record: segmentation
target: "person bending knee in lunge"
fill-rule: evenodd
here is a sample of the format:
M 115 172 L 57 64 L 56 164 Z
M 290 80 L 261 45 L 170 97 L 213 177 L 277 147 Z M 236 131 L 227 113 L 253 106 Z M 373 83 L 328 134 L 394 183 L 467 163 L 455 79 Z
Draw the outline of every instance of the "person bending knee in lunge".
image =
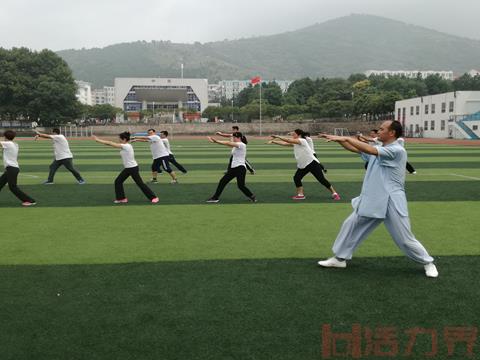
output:
M 362 242 L 380 223 L 384 222 L 387 229 L 396 244 L 408 257 L 424 266 L 426 277 L 438 277 L 438 272 L 432 258 L 422 244 L 416 239 L 411 230 L 407 203 L 404 186 L 407 155 L 406 150 L 398 141 L 404 131 L 399 121 L 385 121 L 381 126 L 377 136 L 383 144 L 372 146 L 352 137 L 328 135 L 321 135 L 328 141 L 335 141 L 348 150 L 360 154 L 363 160 L 369 162 L 363 183 L 360 196 L 352 200 L 353 213 L 345 220 L 338 234 L 332 249 L 335 256 L 317 263 L 323 267 L 345 268 L 356 249 Z
M 17 143 L 13 142 L 16 135 L 15 131 L 11 130 L 7 130 L 4 134 L 5 141 L 0 141 L 0 147 L 3 151 L 3 161 L 5 170 L 0 177 L 0 192 L 7 183 L 10 190 L 17 198 L 21 200 L 23 206 L 29 206 L 36 205 L 35 200 L 20 190 L 17 185 L 17 180 L 19 172 L 20 172 L 18 162 L 18 155 L 19 147 Z
M 296 186 L 297 194 L 291 198 L 294 200 L 305 200 L 304 190 L 302 182 L 303 177 L 309 173 L 310 173 L 323 185 L 330 191 L 332 199 L 336 201 L 340 200 L 340 196 L 324 175 L 318 160 L 313 154 L 312 150 L 306 141 L 304 132 L 300 129 L 297 129 L 292 132 L 292 138 L 281 137 L 276 135 L 272 135 L 273 140 L 272 140 L 267 143 L 293 147 L 294 149 L 294 155 L 297 162 L 297 170 L 294 176 L 294 181 Z
M 119 149 L 124 168 L 115 180 L 115 190 L 116 198 L 113 202 L 117 204 L 128 203 L 128 200 L 125 195 L 123 184 L 127 178 L 131 176 L 134 181 L 148 199 L 154 204 L 159 202 L 159 198 L 155 194 L 143 181 L 140 175 L 138 164 L 135 159 L 134 150 L 130 142 L 130 132 L 124 132 L 119 135 L 119 143 L 101 139 L 95 136 L 92 137 L 96 142 Z
M 44 183 L 45 185 L 49 185 L 54 183 L 54 178 L 55 174 L 59 167 L 63 166 L 72 173 L 73 176 L 75 177 L 79 184 L 85 184 L 84 180 L 78 171 L 74 168 L 73 163 L 73 156 L 71 150 L 70 152 L 69 144 L 65 136 L 60 134 L 60 130 L 58 128 L 54 128 L 52 131 L 53 134 L 47 134 L 36 131 L 36 139 L 40 137 L 41 138 L 51 139 L 53 141 L 54 153 L 54 161 L 51 163 L 48 178 Z
M 171 184 L 177 184 L 178 182 L 175 172 L 171 169 L 169 159 L 170 155 L 164 143 L 160 137 L 156 133 L 155 129 L 148 129 L 148 136 L 138 136 L 134 137 L 133 141 L 149 142 L 151 149 L 153 161 L 151 168 L 152 172 L 152 178 L 151 183 L 157 183 L 157 175 L 161 167 L 172 177 Z
M 222 141 L 211 137 L 207 137 L 210 142 L 230 147 L 232 148 L 232 162 L 226 174 L 220 180 L 215 193 L 211 198 L 206 201 L 209 203 L 215 203 L 219 202 L 219 198 L 226 185 L 235 178 L 237 179 L 237 187 L 253 202 L 257 202 L 255 195 L 245 186 L 246 168 L 245 162 L 247 147 L 242 141 L 242 135 L 239 131 L 232 134 L 232 141 Z

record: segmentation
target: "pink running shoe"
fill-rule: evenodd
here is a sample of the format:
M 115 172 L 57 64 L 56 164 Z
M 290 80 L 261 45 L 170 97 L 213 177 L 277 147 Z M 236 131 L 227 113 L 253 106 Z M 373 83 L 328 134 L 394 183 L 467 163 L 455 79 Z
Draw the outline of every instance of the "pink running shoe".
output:
M 332 199 L 335 201 L 339 201 L 341 198 L 339 194 L 338 193 L 334 193 L 333 195 L 332 193 Z
M 128 203 L 128 199 L 126 198 L 122 199 L 120 199 L 114 200 L 114 203 L 117 204 Z
M 153 204 L 155 204 L 159 202 L 159 198 L 157 197 L 156 197 L 152 199 L 151 202 Z
M 293 200 L 304 200 L 306 199 L 305 195 L 299 194 L 297 195 L 292 197 Z

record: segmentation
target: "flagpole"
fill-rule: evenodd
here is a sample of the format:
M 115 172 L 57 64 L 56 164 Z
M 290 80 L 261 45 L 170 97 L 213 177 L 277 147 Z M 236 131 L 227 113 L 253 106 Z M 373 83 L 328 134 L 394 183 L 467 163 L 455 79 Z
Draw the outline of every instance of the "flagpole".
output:
M 260 80 L 259 89 L 259 101 L 260 99 L 259 106 L 259 124 L 260 136 L 262 136 L 262 83 Z

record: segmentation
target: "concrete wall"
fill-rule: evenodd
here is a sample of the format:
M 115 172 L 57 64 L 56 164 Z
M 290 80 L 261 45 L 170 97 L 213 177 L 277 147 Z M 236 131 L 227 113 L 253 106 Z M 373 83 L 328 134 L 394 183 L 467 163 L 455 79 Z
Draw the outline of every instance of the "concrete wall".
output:
M 158 131 L 165 130 L 174 135 L 211 135 L 218 131 L 227 132 L 231 132 L 232 125 L 239 125 L 240 131 L 248 135 L 260 135 L 260 123 L 190 123 L 186 124 L 181 124 L 161 124 L 157 126 L 147 125 L 124 125 L 98 126 L 93 127 L 94 134 L 101 135 L 115 135 L 122 131 L 129 131 L 132 133 L 143 132 L 152 127 Z M 371 128 L 378 128 L 381 122 L 375 122 L 357 121 L 355 122 L 294 122 L 272 123 L 262 123 L 262 133 L 265 137 L 271 134 L 284 134 L 298 128 L 308 131 L 313 134 L 321 132 L 333 133 L 335 128 L 347 128 L 350 134 L 354 134 L 359 131 L 367 135 Z

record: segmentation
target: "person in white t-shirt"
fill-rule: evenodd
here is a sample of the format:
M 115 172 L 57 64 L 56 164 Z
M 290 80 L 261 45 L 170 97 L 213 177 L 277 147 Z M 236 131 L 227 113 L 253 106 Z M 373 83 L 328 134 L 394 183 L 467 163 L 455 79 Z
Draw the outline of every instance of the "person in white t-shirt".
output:
M 245 161 L 247 149 L 247 145 L 242 142 L 242 135 L 239 131 L 232 134 L 232 141 L 224 141 L 218 140 L 212 137 L 207 137 L 210 142 L 226 146 L 231 147 L 232 162 L 226 174 L 220 180 L 214 195 L 205 202 L 211 203 L 219 203 L 219 198 L 225 187 L 229 182 L 235 178 L 237 179 L 237 185 L 240 191 L 241 191 L 253 202 L 257 202 L 255 195 L 245 186 L 246 168 Z
M 174 155 L 172 151 L 171 152 L 170 143 L 168 137 L 168 131 L 161 131 L 160 133 L 160 137 L 162 140 L 169 154 L 169 162 L 172 164 L 185 175 L 187 173 L 187 171 L 181 164 L 177 162 Z M 160 174 L 161 170 L 159 170 Z
M 17 158 L 18 158 L 19 145 L 13 141 L 16 135 L 15 131 L 11 130 L 7 130 L 4 134 L 5 141 L 0 141 L 0 147 L 3 151 L 4 172 L 0 177 L 0 192 L 7 183 L 10 190 L 17 198 L 21 200 L 23 206 L 29 206 L 36 205 L 35 200 L 20 190 L 17 185 L 17 180 L 19 172 L 20 172 Z
M 125 195 L 123 184 L 127 178 L 131 176 L 134 181 L 148 199 L 154 204 L 159 202 L 159 198 L 155 194 L 143 181 L 139 172 L 139 168 L 134 155 L 134 150 L 130 142 L 130 132 L 124 132 L 119 135 L 120 142 L 118 143 L 101 139 L 95 136 L 92 138 L 97 142 L 119 149 L 124 168 L 115 180 L 115 188 L 116 198 L 113 203 L 128 203 L 128 200 Z
M 48 179 L 43 183 L 46 185 L 53 184 L 55 174 L 59 167 L 63 166 L 73 174 L 79 184 L 85 184 L 85 181 L 77 170 L 73 166 L 73 156 L 70 150 L 68 142 L 64 135 L 60 135 L 60 131 L 57 127 L 52 130 L 53 135 L 47 134 L 36 131 L 36 138 L 44 138 L 53 140 L 54 154 L 54 159 L 50 166 L 49 171 Z
M 232 134 L 235 132 L 240 132 L 238 126 L 234 125 L 233 127 L 232 125 L 232 133 L 224 133 L 219 131 L 215 134 L 224 137 L 232 138 Z M 247 169 L 250 173 L 251 175 L 255 175 L 256 172 L 252 164 L 247 160 L 249 159 L 245 159 L 245 165 Z M 248 141 L 246 136 L 242 134 L 242 142 L 246 145 L 248 145 Z M 227 173 L 229 169 L 230 169 L 232 161 L 232 157 L 230 157 L 229 162 L 227 169 Z
M 285 146 L 290 146 L 294 148 L 294 152 L 297 163 L 297 170 L 294 176 L 294 181 L 296 186 L 297 194 L 291 198 L 294 200 L 305 200 L 304 190 L 302 182 L 303 177 L 309 173 L 310 173 L 323 185 L 331 192 L 331 196 L 334 201 L 340 200 L 340 197 L 328 180 L 325 177 L 319 163 L 318 159 L 314 156 L 313 152 L 305 138 L 305 133 L 301 129 L 297 129 L 292 132 L 292 138 L 287 138 L 274 135 L 271 136 L 273 140 L 269 141 L 270 144 L 275 144 Z
M 135 142 L 149 142 L 150 144 L 152 154 L 153 162 L 151 166 L 152 174 L 152 178 L 151 183 L 158 183 L 157 178 L 158 173 L 161 172 L 161 167 L 172 177 L 171 184 L 177 184 L 178 182 L 176 174 L 170 167 L 169 157 L 170 155 L 164 143 L 160 137 L 156 133 L 155 129 L 149 129 L 147 132 L 149 136 L 135 136 L 132 141 Z
M 309 146 L 312 150 L 313 151 L 313 155 L 318 159 L 314 146 L 314 143 L 309 132 L 304 132 L 305 137 L 305 141 L 306 139 Z M 323 164 L 319 162 L 319 164 L 322 169 L 323 173 L 327 173 L 327 170 Z

